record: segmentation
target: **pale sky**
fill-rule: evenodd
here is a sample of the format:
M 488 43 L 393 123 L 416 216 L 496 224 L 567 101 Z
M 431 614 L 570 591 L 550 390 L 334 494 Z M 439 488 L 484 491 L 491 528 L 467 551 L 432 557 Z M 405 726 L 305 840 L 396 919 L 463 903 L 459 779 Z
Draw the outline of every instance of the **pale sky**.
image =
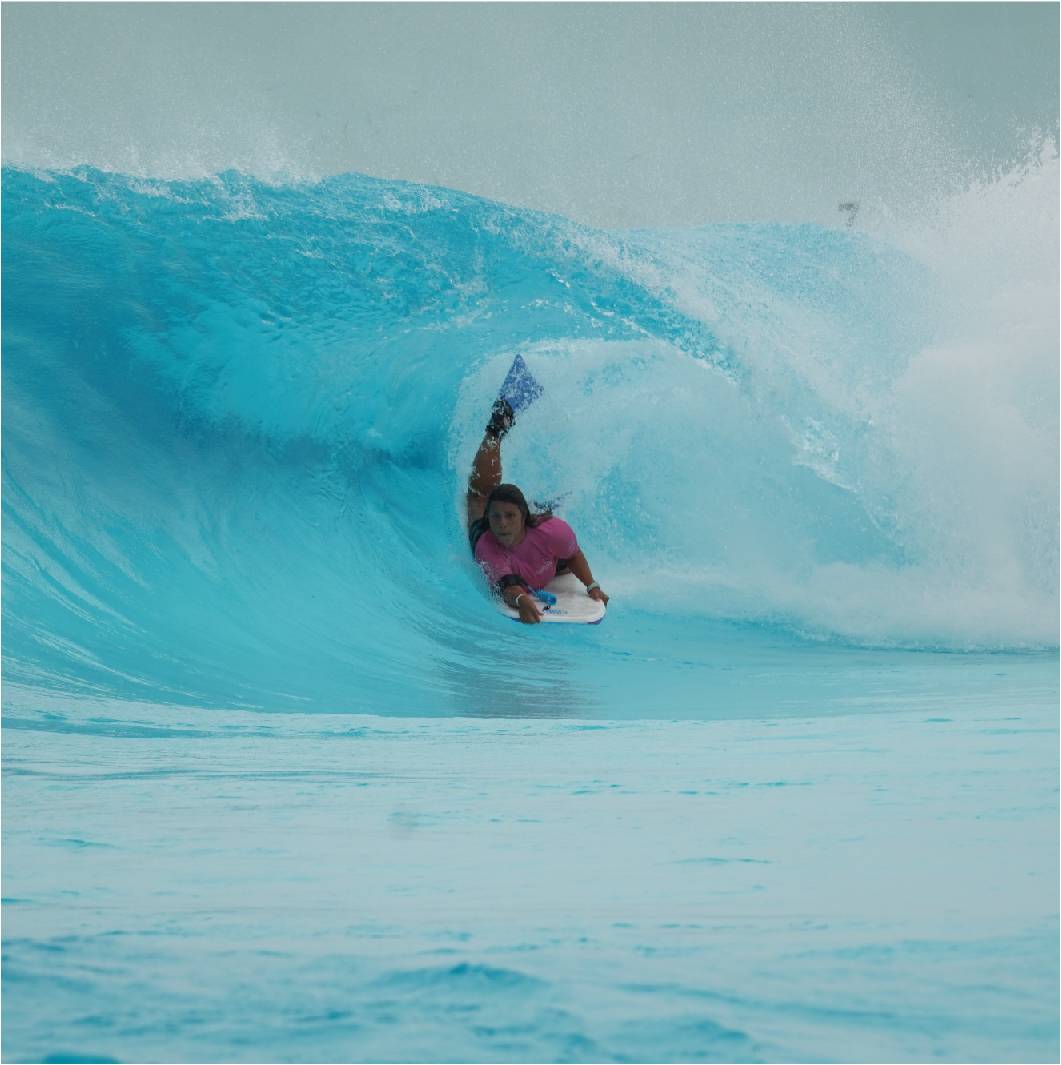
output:
M 152 176 L 193 176 L 234 167 L 264 176 L 318 177 L 345 171 L 438 184 L 604 226 L 689 225 L 721 220 L 835 221 L 840 201 L 880 202 L 900 214 L 988 164 L 1017 158 L 1036 130 L 1056 134 L 1058 118 L 1058 5 L 1053 3 L 854 4 L 604 3 L 364 3 L 7 3 L 3 4 L 3 160 L 18 165 L 66 166 L 81 163 Z

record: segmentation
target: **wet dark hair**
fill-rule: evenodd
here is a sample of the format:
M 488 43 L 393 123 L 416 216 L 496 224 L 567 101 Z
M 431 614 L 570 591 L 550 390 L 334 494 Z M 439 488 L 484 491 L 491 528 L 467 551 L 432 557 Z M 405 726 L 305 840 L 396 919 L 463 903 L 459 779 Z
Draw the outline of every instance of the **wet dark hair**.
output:
M 487 498 L 483 513 L 484 518 L 488 523 L 489 519 L 490 506 L 495 502 L 503 502 L 515 505 L 520 509 L 526 527 L 534 527 L 553 517 L 552 510 L 536 511 L 532 513 L 523 492 L 515 484 L 500 484 L 493 489 Z

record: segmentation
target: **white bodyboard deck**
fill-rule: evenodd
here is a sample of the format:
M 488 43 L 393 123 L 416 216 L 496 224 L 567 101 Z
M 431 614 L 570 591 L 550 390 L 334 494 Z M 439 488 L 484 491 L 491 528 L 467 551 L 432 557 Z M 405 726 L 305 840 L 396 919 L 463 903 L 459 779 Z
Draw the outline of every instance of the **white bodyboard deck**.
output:
M 553 606 L 537 601 L 542 623 L 599 624 L 607 612 L 605 605 L 589 596 L 583 584 L 572 573 L 566 573 L 557 577 L 543 589 L 555 596 L 557 601 Z M 512 619 L 519 620 L 519 612 L 499 602 L 498 609 Z

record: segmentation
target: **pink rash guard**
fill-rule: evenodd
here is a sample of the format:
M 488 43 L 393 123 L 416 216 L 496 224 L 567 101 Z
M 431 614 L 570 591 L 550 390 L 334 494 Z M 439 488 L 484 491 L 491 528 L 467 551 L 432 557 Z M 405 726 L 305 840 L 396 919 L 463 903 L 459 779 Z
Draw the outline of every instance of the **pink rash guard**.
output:
M 539 525 L 527 528 L 523 540 L 513 548 L 503 547 L 488 528 L 479 538 L 475 548 L 475 557 L 492 583 L 510 574 L 515 574 L 524 580 L 530 589 L 540 589 L 555 577 L 558 560 L 572 558 L 579 550 L 574 532 L 566 522 L 558 518 L 550 518 Z

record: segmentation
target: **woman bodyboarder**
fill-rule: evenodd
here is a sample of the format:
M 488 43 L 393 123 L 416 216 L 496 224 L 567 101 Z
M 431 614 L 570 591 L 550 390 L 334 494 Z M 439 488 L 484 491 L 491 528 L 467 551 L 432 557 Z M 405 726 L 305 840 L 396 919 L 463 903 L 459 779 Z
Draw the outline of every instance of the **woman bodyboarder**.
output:
M 517 610 L 523 624 L 539 623 L 542 616 L 532 591 L 542 588 L 559 573 L 570 572 L 586 586 L 589 596 L 607 605 L 609 598 L 594 579 L 588 563 L 570 526 L 549 511 L 532 513 L 521 490 L 515 485 L 502 483 L 501 440 L 515 422 L 513 408 L 503 397 L 494 403 L 491 417 L 474 460 L 467 493 L 467 518 L 470 543 L 474 556 L 495 589 L 507 605 Z

